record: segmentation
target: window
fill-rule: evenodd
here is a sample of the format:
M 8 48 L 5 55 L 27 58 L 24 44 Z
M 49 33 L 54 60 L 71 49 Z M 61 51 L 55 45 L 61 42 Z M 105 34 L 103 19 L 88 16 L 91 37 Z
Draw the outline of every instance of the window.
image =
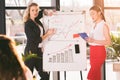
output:
M 104 0 L 104 6 L 107 7 L 120 7 L 120 0 Z
M 23 33 L 24 31 L 24 25 L 22 19 L 24 11 L 25 10 L 18 9 L 14 10 L 11 9 L 7 10 L 6 11 L 6 34 L 11 36 L 15 36 L 17 34 Z
M 60 0 L 60 6 L 61 10 L 60 8 L 61 12 L 62 10 L 69 11 L 73 10 L 74 11 L 80 11 L 82 9 L 86 9 L 93 5 L 93 0 Z
M 7 6 L 12 6 L 16 7 L 21 6 L 25 6 L 32 2 L 36 2 L 41 6 L 49 7 L 54 6 L 55 8 L 55 4 L 56 0 L 5 0 L 6 7 Z
M 106 20 L 110 26 L 110 27 L 112 31 L 116 31 L 118 27 L 119 29 L 120 26 L 120 21 L 119 23 L 120 20 L 119 15 L 120 17 L 119 11 L 120 13 L 120 7 L 119 3 L 120 5 L 120 0 L 104 0 L 104 7 L 105 5 L 104 9 Z
M 10 36 L 14 36 L 19 34 L 20 35 L 24 34 L 24 26 L 22 18 L 23 18 L 24 11 L 26 7 L 29 3 L 34 2 L 39 3 L 37 4 L 41 6 L 39 7 L 43 7 L 46 8 L 44 7 L 51 8 L 56 6 L 56 0 L 5 0 L 5 4 L 6 10 L 5 9 L 6 15 L 5 13 L 6 19 L 6 34 Z
M 107 9 L 106 8 L 105 13 L 106 20 L 109 25 L 111 30 L 117 30 L 118 27 L 120 27 L 120 17 L 119 19 L 120 13 L 119 15 L 120 11 L 120 10 L 116 9 Z

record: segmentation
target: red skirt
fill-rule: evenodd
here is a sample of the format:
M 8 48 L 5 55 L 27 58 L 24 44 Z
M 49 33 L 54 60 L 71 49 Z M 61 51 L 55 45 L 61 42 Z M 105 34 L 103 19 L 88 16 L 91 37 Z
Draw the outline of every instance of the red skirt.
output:
M 90 46 L 90 63 L 91 67 L 88 74 L 87 78 L 91 80 L 101 80 L 101 67 L 104 62 L 106 58 L 106 51 L 104 46 Z

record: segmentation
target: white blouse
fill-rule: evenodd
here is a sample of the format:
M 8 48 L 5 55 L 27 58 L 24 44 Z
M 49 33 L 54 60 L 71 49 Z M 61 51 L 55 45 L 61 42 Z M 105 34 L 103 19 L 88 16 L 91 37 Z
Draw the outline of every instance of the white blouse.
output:
M 106 24 L 104 20 L 102 20 L 102 21 L 93 26 L 89 35 L 89 37 L 90 37 L 96 40 L 105 40 L 105 38 L 103 30 L 104 25 Z M 90 43 L 88 44 L 93 45 L 100 45 L 102 44 Z M 94 28 L 94 26 L 95 26 L 95 27 Z

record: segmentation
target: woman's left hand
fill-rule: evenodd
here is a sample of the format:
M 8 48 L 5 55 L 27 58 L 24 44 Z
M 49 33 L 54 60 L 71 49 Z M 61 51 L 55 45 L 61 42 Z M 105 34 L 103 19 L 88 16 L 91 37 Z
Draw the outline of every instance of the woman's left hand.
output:
M 88 43 L 90 43 L 94 42 L 94 39 L 89 37 L 85 39 Z

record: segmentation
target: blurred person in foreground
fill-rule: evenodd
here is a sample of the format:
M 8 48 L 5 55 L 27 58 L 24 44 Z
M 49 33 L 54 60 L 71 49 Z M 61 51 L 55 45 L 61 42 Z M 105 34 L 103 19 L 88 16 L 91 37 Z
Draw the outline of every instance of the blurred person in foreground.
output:
M 32 73 L 29 69 L 24 63 L 21 56 L 19 55 L 18 54 L 16 50 L 15 43 L 15 41 L 5 35 L 0 35 L 0 80 L 33 80 Z

